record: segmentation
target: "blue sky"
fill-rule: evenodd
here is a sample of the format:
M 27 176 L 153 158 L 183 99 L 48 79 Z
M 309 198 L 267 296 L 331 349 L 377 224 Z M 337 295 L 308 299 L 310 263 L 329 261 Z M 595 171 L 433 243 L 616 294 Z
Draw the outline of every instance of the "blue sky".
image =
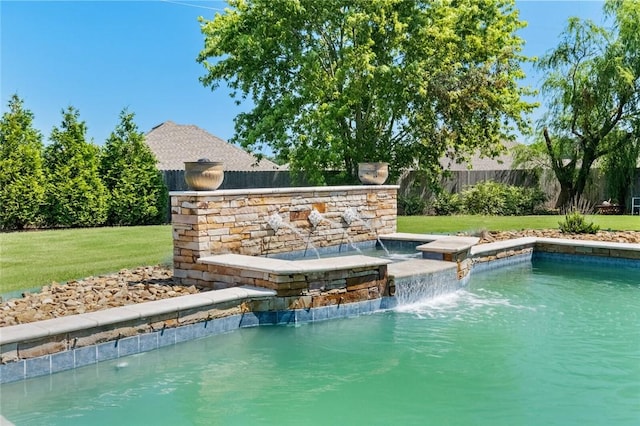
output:
M 41 131 L 47 141 L 52 128 L 61 122 L 61 109 L 71 105 L 79 109 L 81 119 L 87 123 L 89 138 L 102 145 L 118 122 L 118 115 L 124 107 L 135 113 L 138 126 L 145 132 L 168 119 L 180 124 L 194 124 L 224 139 L 229 139 L 233 134 L 233 119 L 244 107 L 235 105 L 224 88 L 213 91 L 201 85 L 198 79 L 204 74 L 204 69 L 195 59 L 204 44 L 197 17 L 211 18 L 227 5 L 222 1 L 177 0 L 173 1 L 16 1 L 0 0 L 0 99 L 3 113 L 11 95 L 16 92 L 35 115 L 35 127 Z M 531 56 L 540 56 L 555 46 L 569 16 L 576 16 L 602 22 L 602 1 L 566 1 L 516 0 L 521 18 L 530 25 L 519 33 L 526 41 L 524 54 Z M 537 87 L 542 77 L 527 67 L 529 76 L 524 84 Z

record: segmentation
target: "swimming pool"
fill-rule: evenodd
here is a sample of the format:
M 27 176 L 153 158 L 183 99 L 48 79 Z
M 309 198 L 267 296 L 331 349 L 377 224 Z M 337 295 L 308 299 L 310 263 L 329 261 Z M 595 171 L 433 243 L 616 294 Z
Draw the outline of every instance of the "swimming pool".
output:
M 0 386 L 1 414 L 18 425 L 91 424 L 382 424 L 637 424 L 640 417 L 640 291 L 636 270 L 537 260 L 533 263 L 472 275 L 467 289 L 390 311 L 352 318 L 289 326 L 269 326 L 236 331 L 70 371 Z

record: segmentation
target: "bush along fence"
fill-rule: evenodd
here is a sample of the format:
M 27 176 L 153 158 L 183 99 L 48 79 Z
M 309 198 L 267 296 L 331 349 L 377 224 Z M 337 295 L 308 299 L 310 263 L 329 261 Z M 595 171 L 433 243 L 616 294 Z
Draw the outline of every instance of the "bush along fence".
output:
M 545 211 L 554 204 L 559 192 L 559 186 L 550 170 L 539 175 L 532 170 L 476 170 L 452 171 L 448 177 L 442 177 L 439 183 L 443 190 L 443 194 L 458 194 L 458 204 L 465 192 L 471 197 L 472 195 L 484 197 L 479 188 L 472 192 L 471 187 L 483 182 L 493 182 L 522 188 L 518 191 L 511 188 L 508 194 L 531 208 L 527 209 L 509 202 L 505 208 L 487 212 L 475 211 L 469 213 L 504 214 L 532 214 L 532 210 L 537 204 L 544 204 L 535 213 Z M 438 212 L 438 205 L 442 204 L 443 199 L 438 199 L 437 195 L 431 192 L 426 181 L 419 172 L 411 171 L 401 176 L 397 183 L 400 187 L 398 201 L 398 207 L 401 214 L 447 213 L 446 206 L 441 206 L 444 210 Z M 225 171 L 225 177 L 220 189 L 273 188 L 310 186 L 307 182 L 293 180 L 288 171 Z M 597 168 L 591 171 L 590 182 L 584 194 L 587 204 L 594 206 L 613 197 L 607 193 L 606 176 Z M 164 181 L 169 191 L 183 191 L 187 189 L 184 177 L 184 170 L 166 170 L 162 172 Z M 624 203 L 629 211 L 632 196 L 640 196 L 640 169 L 637 169 L 629 197 Z M 497 195 L 505 189 L 501 187 L 500 191 L 496 190 Z M 459 209 L 448 213 L 461 212 Z M 541 201 L 546 198 L 546 205 Z
M 464 171 L 451 171 L 448 177 L 442 177 L 438 183 L 442 189 L 441 194 L 434 193 L 430 188 L 427 181 L 420 172 L 412 171 L 406 173 L 399 179 L 398 206 L 400 214 L 415 215 L 427 213 L 446 214 L 466 212 L 465 199 L 474 200 L 473 196 L 487 196 L 506 191 L 508 195 L 520 197 L 513 188 L 492 188 L 496 190 L 485 194 L 478 194 L 482 190 L 486 190 L 488 186 L 479 184 L 486 182 L 497 183 L 521 188 L 523 197 L 537 199 L 542 195 L 546 201 L 536 213 L 548 211 L 553 207 L 560 191 L 559 184 L 550 170 L 539 173 L 529 170 L 466 170 Z M 635 169 L 635 175 L 630 186 L 630 190 L 626 200 L 618 200 L 608 192 L 607 176 L 600 169 L 593 169 L 590 173 L 589 182 L 583 194 L 584 205 L 593 207 L 606 200 L 624 205 L 629 213 L 631 205 L 631 197 L 640 197 L 640 169 Z M 521 211 L 521 207 L 507 205 L 506 214 L 532 214 Z M 496 214 L 492 211 L 483 212 L 468 211 L 470 213 Z

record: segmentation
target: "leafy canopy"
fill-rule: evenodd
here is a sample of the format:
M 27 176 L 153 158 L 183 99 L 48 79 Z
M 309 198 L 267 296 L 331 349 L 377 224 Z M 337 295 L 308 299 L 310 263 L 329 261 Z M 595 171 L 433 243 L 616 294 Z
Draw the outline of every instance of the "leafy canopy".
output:
M 614 20 L 614 26 L 609 29 L 598 26 L 592 22 L 571 18 L 558 46 L 541 60 L 538 66 L 547 76 L 541 89 L 548 103 L 548 111 L 539 124 L 542 137 L 528 152 L 529 159 L 543 153 L 561 185 L 561 193 L 556 203 L 559 208 L 578 202 L 588 180 L 590 169 L 598 159 L 626 152 L 636 158 L 626 159 L 635 165 L 638 159 L 636 150 L 628 145 L 637 145 L 640 133 L 640 3 L 634 0 L 615 0 L 604 3 L 605 13 Z
M 343 170 L 352 177 L 357 175 L 357 163 L 363 161 L 385 161 L 390 163 L 393 176 L 405 168 L 439 169 L 439 158 L 447 152 L 460 157 L 476 149 L 490 156 L 501 150 L 500 140 L 509 136 L 516 126 L 522 130 L 528 126 L 523 116 L 534 107 L 520 99 L 530 91 L 518 87 L 517 80 L 524 76 L 520 66 L 522 41 L 514 33 L 525 25 L 519 19 L 512 0 L 450 0 L 428 1 L 404 0 L 229 0 L 230 7 L 210 20 L 201 19 L 205 45 L 198 58 L 207 70 L 200 82 L 213 89 L 225 81 L 238 103 L 252 104 L 252 109 L 235 117 L 236 133 L 233 140 L 250 149 L 268 147 L 295 172 L 303 171 L 309 180 L 324 183 L 323 170 Z

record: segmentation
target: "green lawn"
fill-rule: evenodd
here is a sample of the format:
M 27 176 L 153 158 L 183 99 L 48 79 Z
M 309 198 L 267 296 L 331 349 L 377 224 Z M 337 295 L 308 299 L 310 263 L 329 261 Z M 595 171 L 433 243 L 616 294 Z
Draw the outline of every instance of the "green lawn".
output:
M 60 282 L 114 272 L 124 268 L 171 263 L 172 251 L 172 238 L 171 225 L 158 226 L 98 228 L 6 233 L 0 233 L 0 293 L 4 293 L 38 287 L 53 281 Z M 562 216 L 535 216 L 513 217 L 478 216 L 414 216 L 410 217 L 398 217 L 398 232 L 421 233 L 442 233 L 471 232 L 483 230 L 509 230 L 557 228 Z M 603 229 L 640 231 L 640 216 L 588 216 L 588 220 L 596 223 Z
M 157 226 L 98 228 L 0 233 L 0 293 L 42 286 L 53 281 L 62 282 L 94 275 L 116 272 L 121 269 L 165 263 L 170 264 L 172 260 L 172 236 L 171 225 Z
M 455 216 L 399 216 L 397 223 L 398 232 L 419 233 L 441 233 L 474 232 L 483 230 L 498 231 L 532 229 L 543 229 L 558 228 L 558 222 L 564 219 L 564 216 L 492 216 L 459 215 Z M 625 216 L 587 215 L 585 219 L 600 226 L 601 230 L 631 230 L 640 231 L 640 216 Z

